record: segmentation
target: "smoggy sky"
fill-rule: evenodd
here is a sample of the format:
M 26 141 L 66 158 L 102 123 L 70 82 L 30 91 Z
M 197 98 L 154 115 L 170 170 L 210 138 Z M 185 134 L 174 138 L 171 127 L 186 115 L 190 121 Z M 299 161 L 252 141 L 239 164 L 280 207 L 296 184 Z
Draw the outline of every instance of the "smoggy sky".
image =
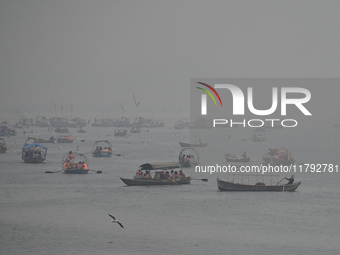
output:
M 121 111 L 121 106 L 128 110 L 135 110 L 133 94 L 140 103 L 139 108 L 141 112 L 145 111 L 185 112 L 189 107 L 189 90 L 190 78 L 253 77 L 339 77 L 340 51 L 340 35 L 339 31 L 340 17 L 340 1 L 203 1 L 191 0 L 181 1 L 71 0 L 0 0 L 0 111 L 17 110 L 24 112 L 53 109 L 53 104 L 63 105 L 66 111 L 73 104 L 75 110 Z

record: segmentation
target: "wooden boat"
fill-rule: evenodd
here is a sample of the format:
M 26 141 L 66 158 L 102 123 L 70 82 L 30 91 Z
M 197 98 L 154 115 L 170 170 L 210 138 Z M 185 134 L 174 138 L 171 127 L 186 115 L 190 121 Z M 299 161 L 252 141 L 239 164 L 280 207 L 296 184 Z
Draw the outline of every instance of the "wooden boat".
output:
M 127 136 L 127 129 L 115 129 L 114 134 L 116 137 L 123 137 Z
M 181 166 L 182 167 L 186 168 L 190 167 L 194 167 L 198 165 L 199 163 L 199 155 L 196 149 L 188 147 L 189 148 L 183 148 L 180 150 L 179 157 L 179 163 Z M 190 154 L 184 153 L 188 151 L 189 151 Z M 196 155 L 194 155 L 190 153 L 194 153 Z
M 190 184 L 191 178 L 189 177 L 178 179 L 173 180 L 169 178 L 158 179 L 150 178 L 145 178 L 142 176 L 135 175 L 133 178 L 120 178 L 126 185 L 131 186 L 139 186 L 160 185 L 173 185 Z M 164 162 L 160 163 L 147 163 L 143 164 L 140 166 L 140 170 L 150 171 L 153 170 L 168 170 L 172 169 L 179 168 L 179 164 L 176 162 Z
M 81 128 L 78 128 L 77 131 L 79 133 L 86 133 L 86 131 Z
M 68 174 L 86 174 L 91 170 L 87 169 L 65 169 L 64 168 L 63 173 Z
M 295 161 L 291 155 L 288 151 L 289 150 L 282 148 L 278 148 L 280 149 L 269 149 L 269 151 L 264 155 L 263 155 L 262 159 L 264 163 L 276 166 L 279 165 L 290 165 L 295 163 Z
M 55 129 L 55 132 L 58 133 L 68 133 L 69 131 L 69 129 L 65 127 L 59 127 Z
M 48 139 L 37 138 L 36 141 L 39 143 L 54 143 L 56 140 L 53 136 Z
M 0 138 L 0 153 L 5 153 L 7 150 L 7 146 L 4 139 L 2 138 Z
M 26 144 L 22 149 L 22 160 L 26 163 L 43 163 L 46 159 L 47 151 L 47 147 L 44 146 L 44 145 L 37 143 L 33 143 L 29 144 Z
M 177 180 L 161 179 L 154 179 L 142 178 L 132 179 L 124 178 L 120 177 L 120 178 L 126 185 L 131 186 L 141 186 L 160 185 L 177 185 L 190 184 L 191 178 L 189 177 L 185 177 L 187 178 Z
M 141 128 L 137 126 L 135 126 L 131 128 L 130 132 L 133 133 L 140 133 L 141 132 Z
M 208 143 L 203 143 L 201 142 L 197 144 L 193 144 L 189 143 L 179 142 L 180 146 L 183 147 L 192 147 L 190 148 L 195 147 L 206 147 Z
M 188 125 L 182 121 L 176 121 L 174 128 L 178 130 L 181 130 L 183 129 Z
M 261 142 L 265 141 L 265 133 L 263 132 L 255 132 L 253 135 L 252 139 L 253 141 L 257 141 Z
M 250 160 L 250 158 L 248 157 L 244 157 L 236 156 L 229 154 L 225 154 L 225 156 L 224 156 L 227 162 L 249 162 Z
M 62 162 L 62 165 L 63 173 L 68 174 L 86 174 L 91 170 L 87 169 L 87 164 L 85 168 L 84 165 L 85 161 L 86 163 L 86 159 L 84 155 L 82 154 L 74 153 L 71 151 L 68 153 L 64 154 Z
M 221 191 L 294 191 L 298 188 L 301 183 L 302 182 L 292 183 L 294 184 L 272 185 L 263 185 L 263 183 L 255 184 L 254 185 L 248 184 L 233 183 L 233 182 L 226 181 L 220 180 L 222 179 L 217 178 L 217 182 L 218 188 Z
M 98 140 L 94 142 L 92 153 L 94 157 L 111 157 L 112 153 L 112 144 L 107 140 Z
M 57 142 L 60 143 L 73 143 L 73 138 L 71 136 L 63 135 L 65 136 L 60 136 L 57 138 Z

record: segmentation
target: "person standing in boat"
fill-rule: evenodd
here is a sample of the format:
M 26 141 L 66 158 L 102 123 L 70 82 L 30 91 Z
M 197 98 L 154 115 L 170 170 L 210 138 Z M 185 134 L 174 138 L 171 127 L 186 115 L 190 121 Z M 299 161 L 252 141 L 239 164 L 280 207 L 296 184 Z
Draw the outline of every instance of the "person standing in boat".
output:
M 286 184 L 293 184 L 294 180 L 294 175 L 290 175 L 292 176 L 289 178 L 285 177 L 285 179 L 289 182 Z

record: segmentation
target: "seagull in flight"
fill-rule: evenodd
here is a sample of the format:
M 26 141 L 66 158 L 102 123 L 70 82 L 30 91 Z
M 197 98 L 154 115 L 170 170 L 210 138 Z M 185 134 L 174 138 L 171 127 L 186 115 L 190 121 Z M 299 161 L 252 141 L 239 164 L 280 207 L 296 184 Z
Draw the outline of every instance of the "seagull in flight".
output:
M 112 219 L 112 223 L 117 223 L 123 228 L 124 228 L 122 224 L 117 220 L 116 219 L 115 217 L 110 214 L 108 214 Z

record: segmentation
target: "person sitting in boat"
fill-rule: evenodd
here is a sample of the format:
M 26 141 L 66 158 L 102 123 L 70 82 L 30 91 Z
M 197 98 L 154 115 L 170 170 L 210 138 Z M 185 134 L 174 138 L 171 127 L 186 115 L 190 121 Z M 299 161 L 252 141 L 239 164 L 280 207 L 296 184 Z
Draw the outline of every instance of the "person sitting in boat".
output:
M 157 170 L 153 178 L 156 179 L 160 179 L 160 172 L 157 172 Z
M 81 169 L 88 169 L 87 164 L 85 162 L 81 162 Z
M 71 167 L 69 160 L 66 160 L 66 161 L 64 165 L 65 169 L 70 169 Z
M 180 177 L 178 172 L 176 171 L 175 171 L 173 176 L 173 180 L 178 179 Z
M 169 171 L 166 171 L 165 173 L 165 177 L 166 179 L 170 178 L 170 174 Z
M 184 171 L 180 170 L 179 173 L 180 178 L 182 179 L 186 178 L 186 175 L 182 172 Z
M 144 175 L 144 178 L 150 178 L 151 179 L 152 178 L 149 171 L 147 170 Z
M 289 178 L 285 177 L 285 179 L 289 182 L 286 184 L 293 184 L 294 180 L 294 175 L 290 175 L 292 176 Z
M 271 154 L 269 155 L 274 156 L 278 154 L 278 149 L 269 149 L 269 152 L 266 154 Z
M 141 176 L 143 176 L 143 173 L 141 169 L 137 169 L 139 170 L 136 172 L 136 175 Z
M 174 179 L 174 170 L 171 170 L 170 173 L 170 178 L 173 179 Z
M 247 158 L 247 155 L 245 151 L 244 151 L 242 155 L 242 158 L 245 159 Z
M 162 172 L 159 172 L 160 178 L 161 179 L 166 179 L 166 173 L 164 171 L 160 171 Z

